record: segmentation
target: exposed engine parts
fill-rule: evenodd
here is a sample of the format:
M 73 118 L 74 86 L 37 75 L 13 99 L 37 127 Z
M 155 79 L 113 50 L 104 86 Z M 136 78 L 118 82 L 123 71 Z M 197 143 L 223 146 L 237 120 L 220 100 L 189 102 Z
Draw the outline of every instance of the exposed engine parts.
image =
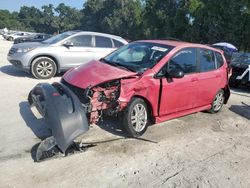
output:
M 118 100 L 120 93 L 120 82 L 121 81 L 117 80 L 113 81 L 99 85 L 90 89 L 90 91 L 86 93 L 88 98 L 90 99 L 90 110 L 91 108 L 90 115 L 90 122 L 92 123 L 96 123 L 101 117 L 104 112 L 107 115 L 113 115 L 119 112 L 119 104 Z

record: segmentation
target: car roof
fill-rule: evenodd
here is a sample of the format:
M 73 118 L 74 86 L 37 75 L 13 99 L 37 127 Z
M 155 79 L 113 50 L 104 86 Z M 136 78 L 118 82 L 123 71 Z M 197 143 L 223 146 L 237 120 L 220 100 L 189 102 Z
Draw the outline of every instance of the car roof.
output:
M 203 48 L 210 49 L 215 51 L 222 52 L 222 50 L 217 49 L 206 45 L 195 43 L 186 42 L 182 41 L 170 40 L 141 40 L 137 42 L 145 42 L 156 43 L 170 46 L 177 47 L 194 47 Z
M 73 33 L 71 34 L 78 34 L 76 35 L 80 34 L 78 35 L 83 34 L 88 34 L 93 35 L 104 36 L 116 39 L 119 39 L 126 40 L 122 38 L 122 37 L 110 34 L 96 32 L 88 31 L 81 31 L 77 30 L 75 31 L 69 31 Z

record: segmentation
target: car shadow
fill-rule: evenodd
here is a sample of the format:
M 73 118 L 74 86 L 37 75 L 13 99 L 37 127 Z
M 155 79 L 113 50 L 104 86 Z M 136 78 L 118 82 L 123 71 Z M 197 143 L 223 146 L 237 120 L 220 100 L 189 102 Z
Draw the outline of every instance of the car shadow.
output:
M 229 110 L 249 120 L 250 120 L 250 104 L 245 104 L 247 103 L 242 102 L 242 105 L 231 105 L 229 108 Z
M 47 128 L 45 123 L 43 119 L 37 119 L 33 114 L 30 108 L 30 107 L 29 103 L 25 101 L 26 102 L 23 102 L 19 103 L 19 111 L 21 116 L 25 122 L 28 128 L 29 127 L 31 129 L 36 136 L 38 138 L 42 140 L 52 135 L 51 134 L 51 133 L 48 128 Z
M 26 101 L 24 101 L 19 103 L 19 111 L 21 116 L 25 122 L 27 127 L 29 127 L 33 132 L 36 136 L 37 138 L 41 139 L 41 141 L 52 135 L 45 122 L 43 119 L 37 119 L 34 115 L 30 108 L 30 104 Z M 99 121 L 96 125 L 100 127 L 101 129 L 110 133 L 117 136 L 120 136 L 120 138 L 114 137 L 116 138 L 104 140 L 100 142 L 86 143 L 84 144 L 90 144 L 95 145 L 104 143 L 117 141 L 123 139 L 135 139 L 139 140 L 154 143 L 158 143 L 155 141 L 149 140 L 145 138 L 139 137 L 141 138 L 132 138 L 124 131 L 123 130 L 119 120 L 117 117 L 104 117 L 102 121 Z M 41 142 L 39 142 L 32 146 L 31 150 L 30 151 L 31 158 L 35 161 L 37 160 L 36 155 L 38 147 Z
M 4 65 L 6 66 L 2 66 L 0 69 L 1 72 L 8 75 L 18 77 L 24 77 L 33 78 L 30 74 L 24 71 L 20 70 L 16 68 L 12 65 Z
M 123 132 L 122 126 L 118 117 L 103 117 L 103 119 L 97 123 L 95 124 L 98 126 L 102 129 L 110 133 L 115 135 L 124 137 L 128 137 L 128 135 L 124 130 Z
M 250 87 L 245 86 L 241 86 L 238 88 L 230 88 L 231 92 L 232 93 L 236 95 L 247 97 L 250 97 L 249 95 L 246 95 L 250 93 Z
M 37 79 L 35 78 L 30 74 L 29 73 L 24 71 L 17 68 L 12 65 L 6 65 L 1 67 L 0 68 L 0 72 L 1 72 L 10 76 L 19 77 L 27 77 L 33 79 Z M 64 76 L 62 75 L 66 72 L 62 72 L 55 75 L 57 76 L 54 77 L 59 77 Z

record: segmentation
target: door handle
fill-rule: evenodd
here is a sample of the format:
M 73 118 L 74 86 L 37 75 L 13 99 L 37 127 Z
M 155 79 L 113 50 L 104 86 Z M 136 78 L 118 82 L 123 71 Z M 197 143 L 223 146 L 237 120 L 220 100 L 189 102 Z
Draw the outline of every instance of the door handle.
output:
M 198 81 L 198 78 L 191 78 L 191 81 L 194 82 Z

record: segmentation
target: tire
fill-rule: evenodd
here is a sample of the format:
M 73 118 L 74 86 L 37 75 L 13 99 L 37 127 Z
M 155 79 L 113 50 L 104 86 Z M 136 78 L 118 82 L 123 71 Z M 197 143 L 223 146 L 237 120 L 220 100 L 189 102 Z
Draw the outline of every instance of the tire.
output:
M 220 111 L 223 106 L 225 99 L 224 91 L 223 90 L 219 90 L 214 99 L 212 103 L 212 106 L 210 110 L 208 111 L 211 113 L 216 113 Z
M 50 58 L 46 57 L 40 57 L 36 59 L 32 62 L 31 71 L 32 74 L 35 78 L 40 79 L 48 79 L 54 77 L 57 72 L 57 66 L 55 62 Z
M 229 83 L 230 87 L 234 88 L 238 88 L 240 84 L 240 81 L 236 79 L 237 77 L 237 75 L 232 75 L 229 80 Z
M 15 39 L 13 37 L 9 37 L 8 39 L 9 41 L 13 41 Z
M 133 98 L 124 111 L 122 117 L 122 121 L 123 127 L 127 132 L 129 135 L 129 137 L 138 137 L 144 134 L 149 124 L 150 116 L 147 105 L 143 99 L 139 98 Z

